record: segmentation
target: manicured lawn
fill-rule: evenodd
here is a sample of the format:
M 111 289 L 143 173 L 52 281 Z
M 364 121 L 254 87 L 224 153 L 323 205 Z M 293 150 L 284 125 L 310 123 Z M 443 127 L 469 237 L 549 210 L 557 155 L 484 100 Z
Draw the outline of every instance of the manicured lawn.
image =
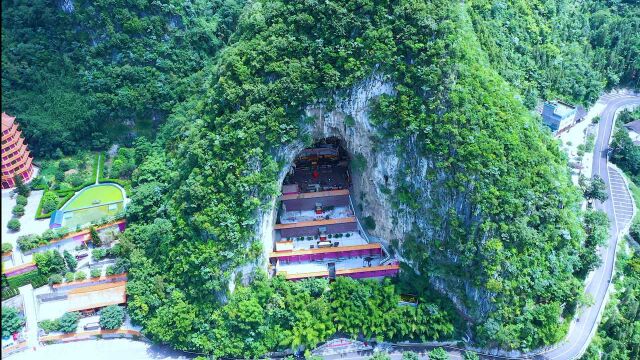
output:
M 122 194 L 119 188 L 110 184 L 105 184 L 82 190 L 80 194 L 70 203 L 64 208 L 61 210 L 68 211 L 78 209 L 93 205 L 98 205 L 93 202 L 98 200 L 100 204 L 104 204 L 123 200 Z

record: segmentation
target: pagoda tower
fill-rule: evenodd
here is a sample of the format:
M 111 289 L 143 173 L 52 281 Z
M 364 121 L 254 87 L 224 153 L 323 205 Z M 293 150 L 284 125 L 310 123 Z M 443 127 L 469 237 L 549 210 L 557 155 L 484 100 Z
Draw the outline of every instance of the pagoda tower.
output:
M 8 189 L 14 187 L 14 176 L 21 176 L 24 182 L 29 182 L 33 174 L 33 169 L 32 158 L 23 137 L 22 136 L 14 117 L 10 116 L 3 112 L 2 117 L 1 155 L 2 159 L 1 166 L 2 173 L 1 177 L 2 189 Z

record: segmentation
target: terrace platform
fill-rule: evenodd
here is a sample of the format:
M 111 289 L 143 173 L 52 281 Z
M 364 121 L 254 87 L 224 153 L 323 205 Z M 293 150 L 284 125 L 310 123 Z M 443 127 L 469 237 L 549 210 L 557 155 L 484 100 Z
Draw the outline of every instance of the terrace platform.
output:
M 320 221 L 330 219 L 335 219 L 350 218 L 354 217 L 354 214 L 348 206 L 343 206 L 339 207 L 336 207 L 330 210 L 325 210 L 321 215 L 312 210 L 296 211 L 289 211 L 282 213 L 279 218 L 281 224 L 288 224 L 313 221 Z

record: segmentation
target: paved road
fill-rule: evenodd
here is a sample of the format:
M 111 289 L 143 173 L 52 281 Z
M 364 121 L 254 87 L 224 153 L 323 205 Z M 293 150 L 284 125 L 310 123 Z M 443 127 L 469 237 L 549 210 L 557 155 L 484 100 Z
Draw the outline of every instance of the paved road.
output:
M 59 344 L 49 345 L 37 348 L 37 350 L 28 349 L 24 351 L 10 356 L 9 359 L 16 360 L 114 360 L 141 360 L 146 359 L 169 360 L 184 360 L 191 359 L 194 357 L 162 346 L 149 344 L 145 342 L 126 339 L 105 339 L 101 340 L 90 340 Z
M 591 333 L 596 328 L 601 309 L 605 300 L 613 270 L 618 237 L 620 232 L 629 221 L 630 217 L 623 222 L 616 219 L 616 211 L 621 212 L 631 207 L 629 194 L 622 196 L 626 192 L 626 188 L 622 189 L 620 176 L 614 169 L 611 177 L 607 159 L 607 153 L 616 111 L 620 108 L 634 104 L 640 104 L 640 96 L 624 96 L 615 98 L 606 99 L 607 107 L 602 111 L 598 134 L 595 145 L 592 175 L 598 175 L 605 180 L 609 194 L 609 199 L 603 203 L 596 203 L 596 208 L 605 211 L 611 220 L 610 236 L 607 247 L 601 249 L 602 264 L 594 272 L 586 289 L 587 293 L 591 294 L 594 300 L 594 304 L 582 312 L 579 316 L 579 321 L 574 320 L 567 336 L 560 346 L 544 354 L 544 358 L 561 360 L 577 358 L 588 345 Z M 614 210 L 614 200 L 619 209 Z

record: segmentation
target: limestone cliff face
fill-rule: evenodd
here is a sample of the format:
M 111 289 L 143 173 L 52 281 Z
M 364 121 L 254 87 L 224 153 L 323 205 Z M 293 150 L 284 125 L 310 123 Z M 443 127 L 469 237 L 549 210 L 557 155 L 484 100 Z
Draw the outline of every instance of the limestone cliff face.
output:
M 359 218 L 371 217 L 376 225 L 375 229 L 370 230 L 370 234 L 386 243 L 393 239 L 401 239 L 408 230 L 409 221 L 401 221 L 394 226 L 389 220 L 393 218 L 392 209 L 389 196 L 382 191 L 386 188 L 392 193 L 395 189 L 395 177 L 399 172 L 402 161 L 396 154 L 396 143 L 392 142 L 382 143 L 375 141 L 377 130 L 369 121 L 370 102 L 382 94 L 395 95 L 393 84 L 386 80 L 381 76 L 374 76 L 355 87 L 345 95 L 335 97 L 335 109 L 329 110 L 321 104 L 310 106 L 306 109 L 306 114 L 316 120 L 312 125 L 308 125 L 306 129 L 314 140 L 330 137 L 339 137 L 344 147 L 350 154 L 352 161 L 351 171 L 353 180 L 353 190 L 352 197 L 359 212 Z M 352 165 L 363 160 L 367 161 L 359 167 Z
M 315 141 L 329 137 L 339 137 L 352 159 L 351 167 L 353 187 L 352 197 L 359 218 L 372 217 L 376 229 L 369 230 L 370 236 L 388 246 L 392 243 L 397 243 L 396 256 L 409 265 L 421 276 L 428 277 L 433 287 L 450 298 L 459 310 L 470 320 L 478 320 L 490 310 L 489 295 L 463 280 L 460 274 L 439 273 L 430 269 L 428 274 L 420 270 L 420 265 L 403 251 L 403 241 L 410 235 L 423 245 L 431 264 L 455 264 L 458 260 L 456 254 L 447 254 L 437 248 L 437 242 L 447 239 L 449 229 L 447 221 L 449 212 L 453 210 L 468 220 L 472 220 L 473 209 L 466 197 L 444 189 L 442 183 L 450 174 L 437 170 L 435 178 L 427 179 L 426 172 L 435 168 L 434 161 L 425 154 L 421 154 L 415 137 L 404 140 L 380 137 L 379 131 L 370 120 L 371 105 L 379 95 L 395 95 L 394 84 L 382 75 L 375 75 L 358 84 L 348 91 L 334 96 L 331 107 L 325 103 L 311 104 L 305 110 L 308 119 L 302 119 L 305 141 L 299 140 L 277 150 L 275 155 L 278 160 L 287 165 L 282 169 L 278 181 L 282 183 L 291 163 L 300 151 Z M 261 265 L 266 269 L 268 254 L 272 249 L 273 234 L 272 230 L 276 214 L 276 199 L 273 198 L 270 207 L 258 214 L 257 234 L 262 241 L 265 255 Z M 397 194 L 400 186 L 414 199 L 414 206 L 409 206 L 398 201 Z M 360 166 L 354 164 L 363 159 L 367 163 Z
M 370 120 L 371 105 L 379 95 L 395 95 L 394 84 L 379 73 L 363 81 L 345 93 L 334 95 L 331 108 L 325 104 L 314 104 L 306 107 L 306 115 L 315 121 L 305 121 L 304 127 L 313 141 L 332 136 L 339 137 L 352 158 L 353 198 L 359 218 L 372 217 L 376 229 L 369 230 L 370 235 L 386 245 L 398 241 L 397 256 L 420 274 L 420 267 L 403 250 L 403 241 L 409 236 L 416 238 L 424 247 L 431 264 L 455 264 L 458 260 L 456 254 L 441 252 L 436 244 L 447 239 L 449 228 L 448 222 L 449 212 L 453 210 L 469 223 L 474 219 L 473 207 L 465 196 L 452 190 L 446 190 L 442 183 L 451 175 L 441 170 L 435 171 L 436 176 L 428 179 L 426 174 L 435 170 L 435 162 L 426 154 L 422 154 L 415 136 L 408 139 L 397 139 L 381 136 L 379 131 Z M 480 319 L 490 310 L 489 294 L 462 280 L 461 274 L 439 274 L 429 268 L 430 274 L 423 273 L 437 290 L 448 296 L 469 320 Z M 279 158 L 289 164 L 305 144 L 299 142 L 281 150 Z M 412 206 L 403 203 L 397 199 L 399 190 L 406 191 L 414 201 Z M 367 162 L 363 167 L 355 164 L 363 159 Z M 281 174 L 281 181 L 286 171 Z

